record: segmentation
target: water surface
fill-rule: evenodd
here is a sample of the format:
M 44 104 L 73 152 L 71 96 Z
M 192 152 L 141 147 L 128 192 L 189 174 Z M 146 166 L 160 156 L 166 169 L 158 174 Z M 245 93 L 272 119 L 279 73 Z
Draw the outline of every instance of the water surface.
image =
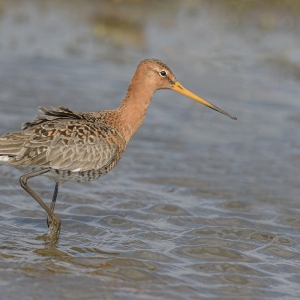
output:
M 298 1 L 198 1 L 150 1 L 48 1 L 44 3 L 33 1 L 1 1 L 0 36 L 0 133 L 19 130 L 22 122 L 32 120 L 37 113 L 37 106 L 65 106 L 77 112 L 116 108 L 122 99 L 138 62 L 147 57 L 157 57 L 166 62 L 183 85 L 237 117 L 239 121 L 234 121 L 171 91 L 157 91 L 149 110 L 145 122 L 130 144 L 118 166 L 100 180 L 85 184 L 66 183 L 60 190 L 56 210 L 62 221 L 62 231 L 58 243 L 54 246 L 45 241 L 46 215 L 42 209 L 18 184 L 19 171 L 6 167 L 0 167 L 0 273 L 1 299 L 298 299 L 300 295 L 300 220 L 299 183 L 300 143 L 298 131 L 300 106 L 299 5 Z M 55 184 L 43 177 L 31 180 L 31 185 L 49 204 Z

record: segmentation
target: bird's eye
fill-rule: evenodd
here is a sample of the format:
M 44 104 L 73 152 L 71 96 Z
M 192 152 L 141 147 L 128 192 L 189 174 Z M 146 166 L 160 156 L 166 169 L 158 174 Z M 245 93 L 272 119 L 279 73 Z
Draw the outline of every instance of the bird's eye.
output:
M 166 75 L 166 71 L 162 70 L 164 71 L 159 72 L 160 76 L 165 77 Z

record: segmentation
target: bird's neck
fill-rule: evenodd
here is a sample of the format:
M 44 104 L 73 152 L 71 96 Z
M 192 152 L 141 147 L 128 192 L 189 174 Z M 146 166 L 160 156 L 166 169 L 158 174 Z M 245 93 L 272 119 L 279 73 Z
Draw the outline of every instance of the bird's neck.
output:
M 143 121 L 146 115 L 147 110 L 151 102 L 154 93 L 156 89 L 155 87 L 151 85 L 151 82 L 147 82 L 147 78 L 142 78 L 144 77 L 136 73 L 133 78 L 128 88 L 127 94 L 118 109 L 120 116 L 120 122 L 121 128 L 119 128 L 123 135 L 125 139 L 129 142 L 130 140 L 142 124 Z

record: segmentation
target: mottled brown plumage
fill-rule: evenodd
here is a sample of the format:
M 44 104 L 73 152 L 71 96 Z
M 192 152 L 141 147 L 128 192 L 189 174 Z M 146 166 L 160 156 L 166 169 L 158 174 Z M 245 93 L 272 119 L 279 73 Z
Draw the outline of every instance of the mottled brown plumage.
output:
M 107 173 L 116 163 L 125 149 L 127 143 L 118 130 L 106 120 L 108 116 L 108 112 L 88 113 L 75 113 L 66 108 L 60 107 L 51 109 L 39 108 L 45 115 L 37 116 L 34 121 L 23 124 L 22 131 L 18 133 L 11 133 L 3 135 L 0 139 L 0 153 L 3 154 L 2 149 L 9 146 L 13 140 L 14 149 L 6 149 L 5 154 L 14 155 L 9 161 L 11 165 L 18 167 L 40 167 L 53 169 L 53 175 L 61 185 L 65 180 L 80 181 L 87 181 L 95 179 L 101 175 Z M 68 179 L 57 176 L 55 169 L 61 172 L 68 171 Z M 92 170 L 98 170 L 94 178 L 86 173 Z
M 159 89 L 172 89 L 230 117 L 236 119 L 217 107 L 187 90 L 178 82 L 169 68 L 159 60 L 153 59 L 146 59 L 139 64 L 130 84 L 126 95 L 118 109 L 88 113 L 80 112 L 74 112 L 64 107 L 48 109 L 41 107 L 39 108 L 43 115 L 38 115 L 34 121 L 24 123 L 20 132 L 8 133 L 0 136 L 0 164 L 13 166 L 27 173 L 20 178 L 20 182 L 23 188 L 45 209 L 48 214 L 47 222 L 50 227 L 50 237 L 58 236 L 60 229 L 60 218 L 53 212 L 59 187 L 66 181 L 84 182 L 96 179 L 111 170 L 119 161 L 127 145 L 144 120 L 146 113 L 155 91 Z M 54 179 L 56 184 L 50 209 L 27 184 L 27 180 L 38 175 L 44 175 Z

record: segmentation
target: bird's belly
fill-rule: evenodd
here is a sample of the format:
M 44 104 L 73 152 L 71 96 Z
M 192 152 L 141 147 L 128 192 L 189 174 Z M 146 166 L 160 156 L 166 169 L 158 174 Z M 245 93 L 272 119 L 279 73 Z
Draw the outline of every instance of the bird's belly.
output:
M 45 173 L 45 176 L 52 178 L 56 181 L 63 182 L 67 181 L 82 182 L 86 182 L 94 180 L 99 178 L 100 176 L 105 174 L 107 172 L 104 172 L 100 169 L 95 170 L 91 170 L 75 172 L 68 170 L 51 169 L 50 173 Z
M 42 175 L 52 179 L 59 183 L 63 183 L 67 181 L 82 182 L 86 182 L 94 180 L 107 173 L 107 171 L 102 169 L 91 170 L 74 172 L 67 170 L 55 169 L 51 168 L 49 172 L 42 174 Z M 40 171 L 44 169 L 48 169 L 47 167 L 43 167 L 35 166 L 37 167 L 21 166 L 14 166 L 18 169 L 25 174 Z

